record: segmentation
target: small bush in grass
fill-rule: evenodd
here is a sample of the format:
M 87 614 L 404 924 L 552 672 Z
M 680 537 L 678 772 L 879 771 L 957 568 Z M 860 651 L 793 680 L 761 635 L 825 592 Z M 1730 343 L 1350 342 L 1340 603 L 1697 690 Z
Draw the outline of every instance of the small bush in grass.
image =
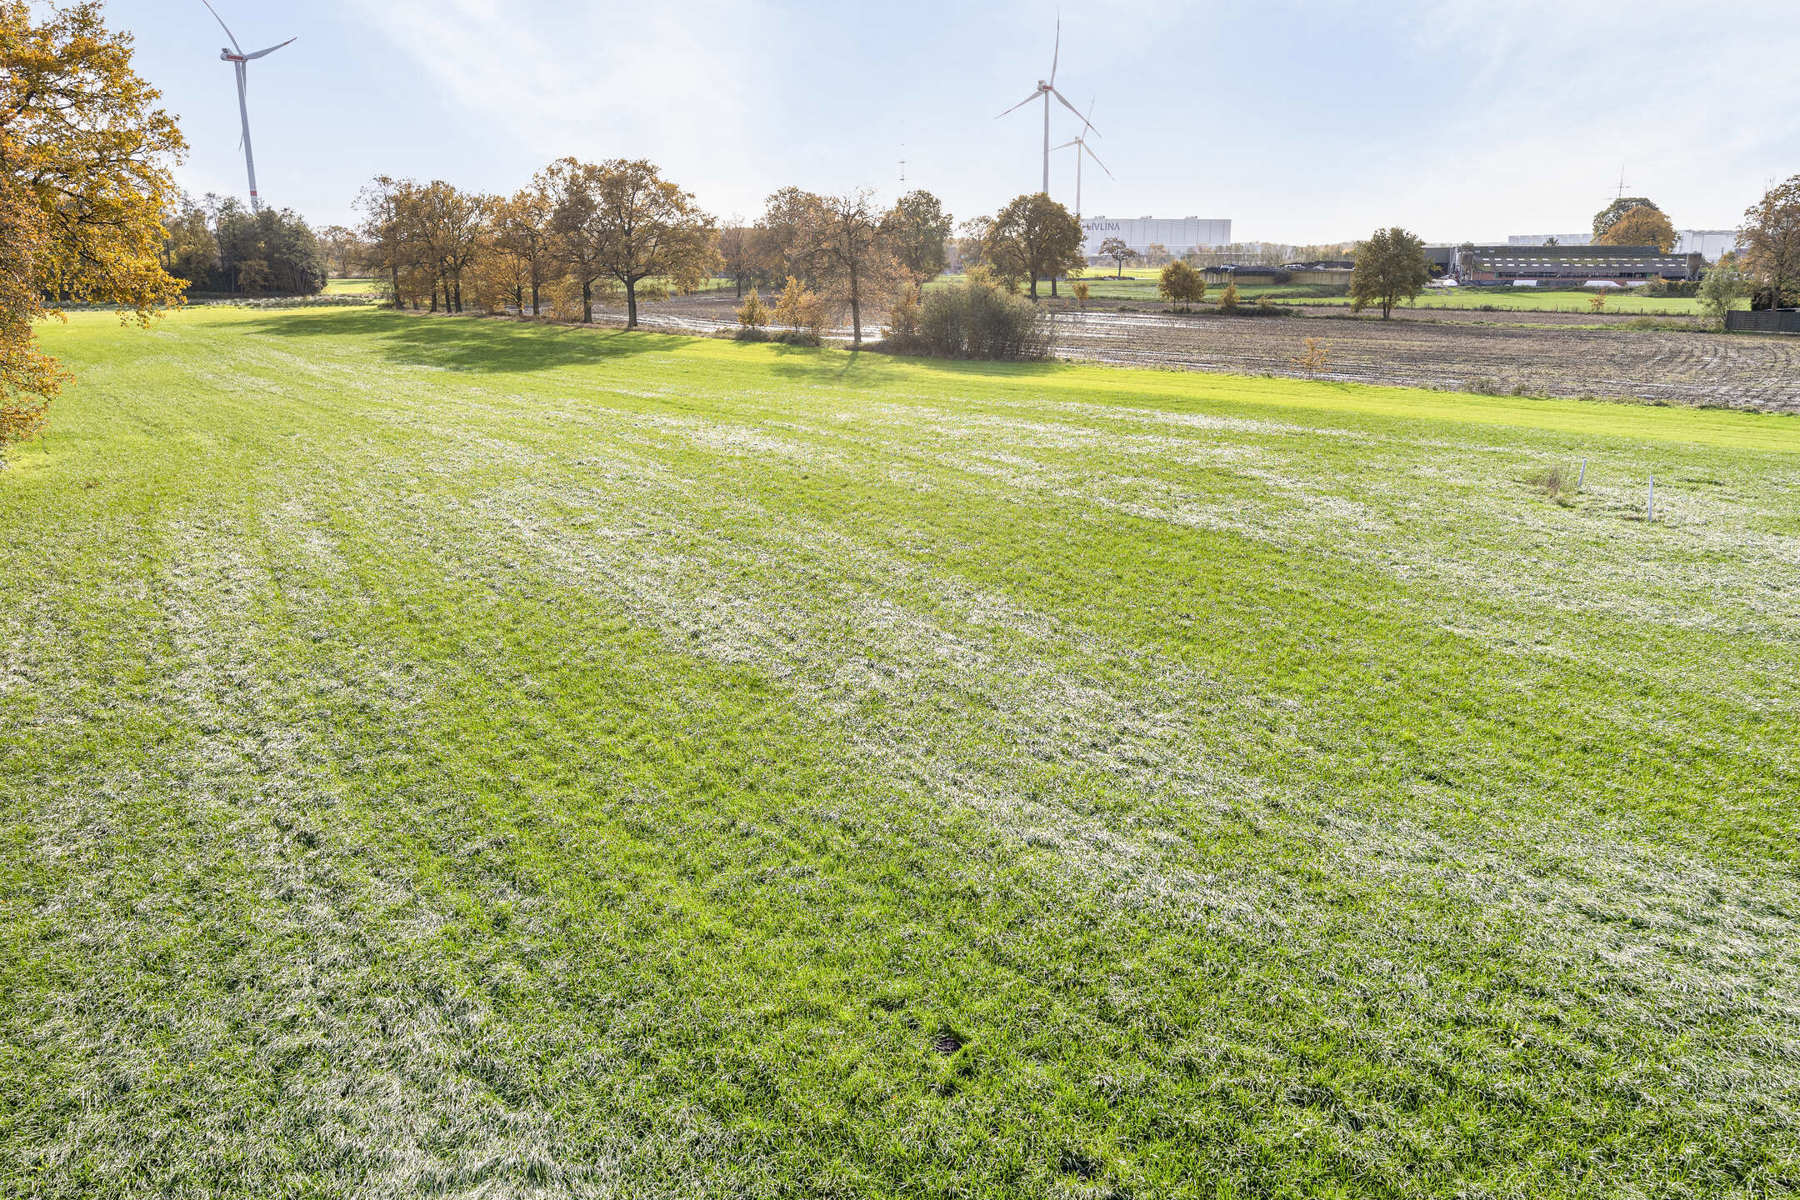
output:
M 1525 481 L 1530 486 L 1544 493 L 1547 497 L 1564 506 L 1573 504 L 1576 493 L 1576 481 L 1571 472 L 1561 466 L 1554 466 L 1528 476 Z
M 895 337 L 890 340 L 895 349 L 949 358 L 1006 360 L 1030 360 L 1048 357 L 1050 345 L 1049 317 L 1028 299 L 1011 294 L 988 278 L 971 275 L 968 280 L 931 292 L 920 305 L 916 332 L 909 337 Z
M 736 310 L 736 316 L 740 325 L 749 328 L 759 328 L 768 324 L 770 317 L 769 307 L 762 301 L 756 288 L 752 287 L 745 297 L 743 302 Z
M 1219 313 L 1227 315 L 1235 314 L 1238 310 L 1240 305 L 1240 299 L 1237 285 L 1232 281 L 1221 295 L 1217 304 L 1217 309 Z
M 1080 307 L 1084 308 L 1090 296 L 1090 286 L 1086 281 L 1078 280 L 1072 284 L 1073 293 Z
M 1600 292 L 1593 295 L 1589 298 L 1590 310 L 1595 313 L 1600 313 L 1604 311 L 1606 306 L 1606 293 Z
M 1509 385 L 1499 378 L 1484 376 L 1477 376 L 1466 380 L 1461 387 L 1462 391 L 1472 394 L 1494 396 L 1522 396 L 1528 393 L 1521 382 Z
M 1308 337 L 1303 340 L 1302 354 L 1291 359 L 1292 363 L 1305 371 L 1310 378 L 1327 366 L 1331 350 L 1331 344 L 1328 340 L 1316 337 Z

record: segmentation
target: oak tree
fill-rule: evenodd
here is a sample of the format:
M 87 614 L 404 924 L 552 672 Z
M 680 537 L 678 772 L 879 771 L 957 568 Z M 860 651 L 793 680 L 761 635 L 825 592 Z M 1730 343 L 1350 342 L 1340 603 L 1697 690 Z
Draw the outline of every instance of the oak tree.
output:
M 1100 254 L 1104 257 L 1113 257 L 1118 265 L 1116 277 L 1122 278 L 1123 265 L 1129 259 L 1137 257 L 1136 251 L 1130 248 L 1124 240 L 1115 236 L 1104 239 L 1100 247 Z
M 807 221 L 804 243 L 815 274 L 827 296 L 850 310 L 854 346 L 861 346 L 863 302 L 870 296 L 890 295 L 900 269 L 890 249 L 882 212 L 876 207 L 871 191 L 863 189 L 829 197 L 815 197 Z
M 1621 196 L 1596 213 L 1592 222 L 1592 237 L 1597 242 L 1601 241 L 1614 224 L 1630 211 L 1641 207 L 1660 212 L 1660 208 L 1647 197 L 1625 197 Z
M 959 235 L 953 240 L 960 269 L 967 272 L 986 264 L 986 241 L 992 225 L 992 219 L 983 215 L 964 221 L 959 228 Z
M 714 220 L 697 206 L 692 195 L 662 177 L 649 161 L 616 159 L 593 165 L 566 157 L 548 168 L 543 182 L 552 199 L 551 227 L 561 247 L 565 264 L 582 287 L 583 321 L 592 322 L 592 284 L 603 277 L 616 282 L 625 291 L 628 329 L 638 326 L 638 289 L 644 280 L 655 277 L 681 289 L 696 288 L 714 264 Z
M 1659 253 L 1668 253 L 1676 245 L 1677 234 L 1667 216 L 1653 206 L 1639 205 L 1620 214 L 1596 240 L 1596 244 L 1618 246 L 1654 246 Z
M 1707 312 L 1722 330 L 1725 326 L 1727 314 L 1748 291 L 1744 275 L 1735 256 L 1727 253 L 1704 274 L 1697 292 L 1701 308 Z
M 351 276 L 363 256 L 363 245 L 355 231 L 345 226 L 336 224 L 323 227 L 317 233 L 317 238 L 330 270 L 340 278 Z
M 1086 264 L 1081 252 L 1084 238 L 1080 223 L 1068 209 L 1041 192 L 1017 197 L 995 216 L 985 244 L 986 257 L 1001 278 L 1027 283 L 1030 296 L 1037 299 L 1037 281 L 1079 271 Z
M 1159 295 L 1183 308 L 1204 299 L 1206 288 L 1203 274 L 1181 259 L 1174 259 L 1163 268 L 1159 277 Z
M 821 198 L 798 187 L 789 186 L 779 189 L 766 198 L 764 212 L 754 226 L 751 255 L 762 278 L 780 282 L 790 277 L 811 279 L 809 230 Z
M 947 243 L 952 229 L 952 218 L 943 208 L 938 198 L 928 191 L 919 188 L 902 196 L 884 218 L 884 231 L 893 256 L 913 282 L 922 283 L 937 276 L 945 268 Z
M 406 303 L 405 277 L 413 265 L 413 242 L 409 235 L 409 216 L 417 185 L 410 180 L 392 178 L 384 175 L 375 178 L 360 191 L 355 205 L 364 218 L 359 231 L 366 248 L 366 260 L 371 268 L 387 276 L 394 308 L 402 309 Z
M 106 28 L 97 1 L 41 10 L 26 0 L 0 0 L 0 449 L 41 429 L 50 403 L 66 376 L 54 359 L 39 350 L 32 323 L 64 301 L 115 303 L 141 323 L 181 300 L 181 283 L 163 267 L 164 232 L 161 219 L 175 195 L 168 164 L 186 149 L 174 120 L 156 104 L 161 95 L 132 70 L 132 39 Z
M 609 228 L 601 213 L 600 188 L 601 166 L 566 157 L 551 164 L 536 176 L 535 186 L 547 197 L 552 248 L 559 271 L 580 291 L 583 323 L 593 322 L 594 285 L 607 274 L 602 258 Z
M 742 298 L 747 287 L 753 287 L 759 276 L 759 263 L 756 244 L 756 231 L 738 218 L 733 218 L 720 228 L 717 240 L 720 268 L 725 276 L 733 280 L 736 297 Z
M 1763 299 L 1769 306 L 1800 305 L 1800 174 L 1772 188 L 1754 205 L 1747 209 L 1739 237 L 1744 268 Z
M 1430 270 L 1421 238 L 1399 227 L 1376 231 L 1368 240 L 1357 244 L 1350 287 L 1353 312 L 1373 304 L 1379 307 L 1384 320 L 1389 319 L 1393 307 L 1401 300 L 1415 298 L 1430 278 Z
M 491 218 L 491 236 L 495 251 L 511 263 L 516 280 L 514 301 L 521 315 L 525 312 L 525 287 L 530 291 L 530 312 L 534 317 L 541 315 L 541 292 L 550 262 L 550 203 L 543 192 L 529 187 L 515 192 L 512 196 L 495 202 Z

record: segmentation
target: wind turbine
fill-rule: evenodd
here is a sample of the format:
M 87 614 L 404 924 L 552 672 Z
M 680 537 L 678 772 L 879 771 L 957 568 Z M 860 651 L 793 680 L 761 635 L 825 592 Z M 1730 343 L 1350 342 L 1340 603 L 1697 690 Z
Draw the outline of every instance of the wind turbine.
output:
M 1075 215 L 1079 221 L 1082 209 L 1081 201 L 1082 157 L 1084 153 L 1093 159 L 1110 178 L 1117 179 L 1086 143 L 1086 134 L 1092 127 L 1090 119 L 1094 104 L 1091 100 L 1088 116 L 1083 118 L 1084 126 L 1083 131 L 1071 140 L 1051 148 L 1055 150 L 1076 146 L 1077 175 Z
M 1050 100 L 1053 96 L 1086 124 L 1086 118 L 1055 88 L 1054 83 L 1060 51 L 1060 17 L 1057 18 L 1056 40 L 1051 73 L 1048 80 L 1039 79 L 1034 91 L 1023 100 L 998 115 L 997 120 L 1041 97 L 1044 105 L 1043 122 L 1043 193 L 1049 194 L 1049 157 L 1051 148 L 1049 138 Z M 1091 129 L 1091 124 L 1085 127 Z
M 260 211 L 260 199 L 257 189 L 246 97 L 247 77 L 246 65 L 249 61 L 261 58 L 293 42 L 294 38 L 249 54 L 244 53 L 233 35 L 209 0 L 202 1 L 224 30 L 231 43 L 232 50 L 220 49 L 220 59 L 234 64 L 242 129 L 241 143 L 245 156 L 250 198 L 253 211 Z

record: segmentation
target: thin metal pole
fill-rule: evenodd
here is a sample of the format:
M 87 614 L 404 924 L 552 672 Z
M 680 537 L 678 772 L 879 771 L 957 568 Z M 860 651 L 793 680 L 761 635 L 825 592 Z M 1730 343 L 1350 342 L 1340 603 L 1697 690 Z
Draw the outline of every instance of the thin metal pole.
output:
M 1049 146 L 1050 124 L 1049 93 L 1047 89 L 1043 94 L 1044 105 L 1043 124 L 1043 142 L 1042 189 L 1045 194 L 1049 195 Z
M 1580 469 L 1578 475 L 1577 492 L 1581 491 L 1584 485 L 1586 460 L 1584 456 L 1581 462 Z
M 1652 474 L 1649 479 L 1647 498 L 1647 521 L 1654 522 L 1654 478 Z

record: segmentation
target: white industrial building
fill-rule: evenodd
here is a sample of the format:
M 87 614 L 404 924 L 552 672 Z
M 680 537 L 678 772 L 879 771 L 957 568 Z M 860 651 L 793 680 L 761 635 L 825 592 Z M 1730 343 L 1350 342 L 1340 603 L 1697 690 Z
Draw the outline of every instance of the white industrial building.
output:
M 1678 255 L 1699 254 L 1709 262 L 1715 262 L 1723 255 L 1734 250 L 1738 241 L 1737 230 L 1677 230 L 1677 242 L 1672 252 Z M 1592 243 L 1592 234 L 1580 233 L 1529 235 L 1513 235 L 1508 237 L 1507 245 L 1518 247 L 1540 247 L 1550 243 L 1552 239 L 1559 246 L 1584 246 Z
M 1523 247 L 1540 247 L 1552 244 L 1563 246 L 1584 246 L 1592 243 L 1592 233 L 1578 233 L 1517 235 L 1510 235 L 1507 239 L 1508 246 Z
M 1736 251 L 1740 237 L 1737 230 L 1678 230 L 1675 250 L 1677 254 L 1699 254 L 1709 262 L 1717 262 L 1724 254 Z
M 1136 253 L 1144 255 L 1153 244 L 1164 247 L 1172 254 L 1178 256 L 1197 250 L 1226 246 L 1231 243 L 1231 220 L 1225 219 L 1140 217 L 1135 219 L 1096 217 L 1081 220 L 1084 231 L 1084 255 L 1090 259 L 1101 257 L 1101 243 L 1111 238 L 1119 238 Z

